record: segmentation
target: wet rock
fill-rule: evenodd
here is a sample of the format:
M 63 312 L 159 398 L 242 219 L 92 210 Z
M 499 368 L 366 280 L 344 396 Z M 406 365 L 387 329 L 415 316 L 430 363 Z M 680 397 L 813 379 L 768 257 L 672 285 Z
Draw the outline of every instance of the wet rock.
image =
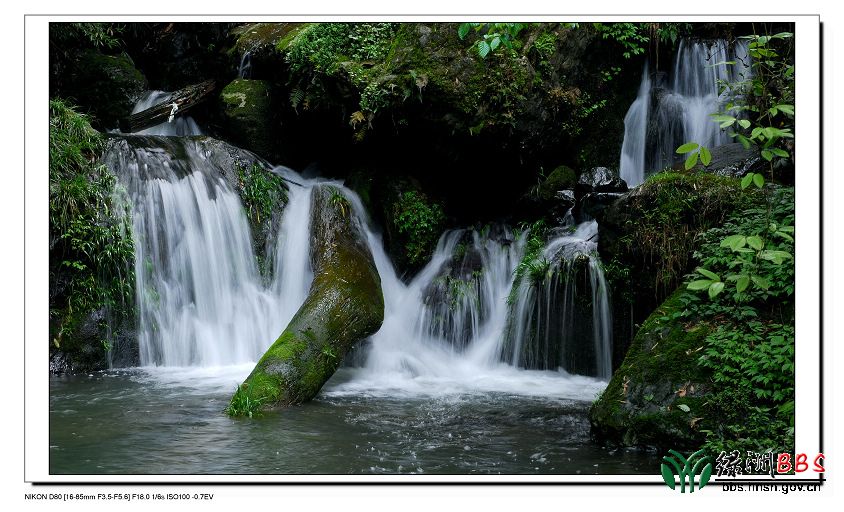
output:
M 273 110 L 272 99 L 272 88 L 269 82 L 261 80 L 235 79 L 222 90 L 220 96 L 221 114 L 228 138 L 234 143 L 269 159 L 275 159 L 278 153 L 278 124 Z
M 581 173 L 577 183 L 577 190 L 583 193 L 594 192 L 626 192 L 628 189 L 626 182 L 620 178 L 617 172 L 606 167 L 595 167 Z
M 761 157 L 758 152 L 753 149 L 746 149 L 739 143 L 731 143 L 711 148 L 712 159 L 709 165 L 705 167 L 699 162 L 693 169 L 697 171 L 705 171 L 722 176 L 735 177 L 742 177 L 749 172 L 759 172 L 765 169 L 767 164 Z
M 712 328 L 706 323 L 697 324 L 689 319 L 674 319 L 672 315 L 684 309 L 680 296 L 684 290 L 678 290 L 650 315 L 637 334 L 624 360 L 601 396 L 593 405 L 589 414 L 593 439 L 606 444 L 664 449 L 698 449 L 703 442 L 704 435 L 699 426 L 706 396 L 710 390 L 708 384 L 711 377 L 696 363 L 699 356 L 697 351 Z
M 62 94 L 73 99 L 75 103 L 84 109 L 90 111 L 93 116 L 92 124 L 102 130 L 116 128 L 120 120 L 130 115 L 135 103 L 143 96 L 147 89 L 147 81 L 127 55 L 106 55 L 97 51 L 89 50 L 81 53 L 69 72 L 73 79 L 67 81 L 66 87 Z

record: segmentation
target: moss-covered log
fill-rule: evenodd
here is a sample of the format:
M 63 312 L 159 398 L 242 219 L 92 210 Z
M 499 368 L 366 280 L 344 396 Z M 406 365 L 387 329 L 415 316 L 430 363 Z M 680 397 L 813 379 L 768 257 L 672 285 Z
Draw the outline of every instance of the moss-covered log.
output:
M 359 221 L 351 210 L 349 202 L 336 187 L 325 185 L 315 188 L 311 212 L 312 220 L 311 264 L 314 270 L 314 279 L 307 298 L 282 334 L 267 351 L 236 394 L 228 411 L 232 416 L 251 412 L 238 406 L 238 400 L 247 395 L 252 402 L 264 407 L 282 407 L 305 402 L 314 397 L 339 366 L 345 354 L 355 343 L 377 331 L 383 322 L 384 304 L 379 276 Z

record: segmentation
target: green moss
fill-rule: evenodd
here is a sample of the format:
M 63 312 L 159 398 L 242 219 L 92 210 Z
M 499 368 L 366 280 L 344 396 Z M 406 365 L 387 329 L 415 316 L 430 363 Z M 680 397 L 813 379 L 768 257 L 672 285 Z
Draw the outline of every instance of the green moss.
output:
M 222 90 L 220 96 L 222 114 L 224 123 L 232 140 L 239 145 L 257 153 L 267 158 L 275 155 L 278 149 L 277 126 L 272 97 L 273 90 L 270 82 L 262 80 L 235 79 Z
M 590 414 L 593 430 L 600 439 L 634 445 L 646 445 L 664 447 L 699 447 L 703 440 L 703 435 L 698 424 L 702 410 L 702 399 L 711 375 L 709 371 L 696 365 L 706 337 L 713 330 L 709 324 L 691 321 L 683 316 L 685 310 L 684 291 L 679 289 L 667 299 L 646 321 L 638 332 L 624 360 L 599 399 L 593 404 Z M 679 405 L 689 406 L 690 414 L 683 411 Z
M 73 80 L 68 83 L 66 94 L 74 98 L 77 103 L 85 106 L 93 112 L 96 121 L 104 128 L 116 128 L 120 120 L 130 115 L 135 103 L 147 88 L 146 79 L 134 66 L 129 57 L 125 55 L 106 55 L 94 50 L 90 50 L 82 53 L 74 65 Z
M 332 200 L 332 194 L 340 192 L 335 187 L 323 186 L 314 191 L 314 207 L 312 211 L 312 227 L 314 234 L 311 250 L 314 278 L 308 297 L 283 332 L 263 356 L 245 382 L 257 396 L 265 398 L 264 407 L 275 407 L 301 403 L 313 398 L 336 370 L 347 351 L 359 340 L 375 332 L 383 322 L 384 306 L 380 282 L 372 257 L 356 219 L 347 208 Z
M 577 177 L 574 170 L 567 166 L 562 165 L 555 168 L 539 186 L 537 192 L 540 199 L 547 200 L 554 199 L 556 192 L 560 190 L 573 189 L 577 182 Z

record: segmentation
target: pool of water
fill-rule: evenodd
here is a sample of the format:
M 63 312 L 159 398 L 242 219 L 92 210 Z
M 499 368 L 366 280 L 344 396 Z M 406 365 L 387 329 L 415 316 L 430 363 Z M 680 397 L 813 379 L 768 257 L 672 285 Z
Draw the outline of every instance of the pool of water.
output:
M 505 371 L 493 377 L 486 375 L 473 382 L 376 377 L 358 369 L 341 368 L 313 402 L 249 419 L 231 419 L 222 413 L 235 387 L 253 368 L 253 364 L 219 368 L 138 368 L 50 378 L 50 474 L 601 474 L 653 474 L 659 463 L 655 454 L 603 448 L 590 442 L 587 414 L 591 398 L 603 389 L 606 382 L 554 372 Z

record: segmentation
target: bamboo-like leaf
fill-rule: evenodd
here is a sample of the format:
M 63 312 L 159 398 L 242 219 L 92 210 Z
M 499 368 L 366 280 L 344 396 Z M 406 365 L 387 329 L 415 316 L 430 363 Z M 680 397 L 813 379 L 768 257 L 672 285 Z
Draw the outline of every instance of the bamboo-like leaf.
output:
M 672 490 L 675 489 L 676 485 L 674 474 L 671 470 L 671 468 L 665 464 L 661 464 L 661 473 L 664 481 Z
M 703 488 L 708 482 L 710 480 L 713 470 L 713 466 L 710 464 L 706 464 L 702 470 L 698 485 L 699 489 Z

